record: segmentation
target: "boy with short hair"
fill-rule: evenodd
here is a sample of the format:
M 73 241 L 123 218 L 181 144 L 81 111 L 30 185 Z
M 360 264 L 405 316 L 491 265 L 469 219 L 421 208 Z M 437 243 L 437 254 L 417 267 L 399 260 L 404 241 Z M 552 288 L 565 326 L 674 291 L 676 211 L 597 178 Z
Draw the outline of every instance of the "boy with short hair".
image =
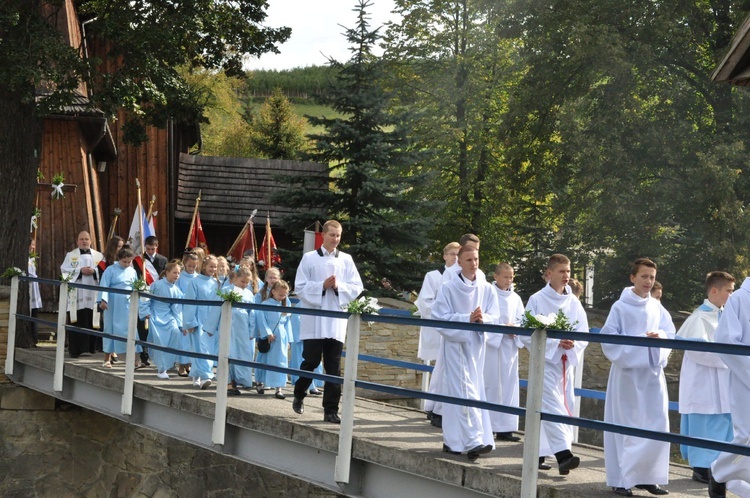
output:
M 667 348 L 602 343 L 603 354 L 611 361 L 605 404 L 604 421 L 617 425 L 669 432 L 668 395 L 664 370 L 671 350 Z M 606 481 L 616 494 L 623 496 L 633 496 L 631 488 L 643 489 L 654 495 L 665 495 L 669 492 L 660 486 L 668 483 L 669 473 L 669 443 L 618 433 L 604 432 L 604 441 Z M 655 280 L 657 268 L 654 262 L 646 258 L 640 258 L 633 263 L 630 279 L 634 286 L 625 288 L 613 305 L 600 334 L 657 338 L 674 338 L 674 326 L 670 315 L 651 294 Z
M 428 319 L 432 318 L 432 309 L 440 287 L 450 279 L 452 271 L 456 269 L 458 252 L 461 246 L 456 242 L 451 242 L 444 247 L 443 251 L 444 267 L 428 272 L 425 276 L 423 284 L 416 302 L 421 318 Z M 436 328 L 424 326 L 420 328 L 419 342 L 417 356 L 427 364 L 431 361 L 436 361 L 439 355 L 441 337 Z M 425 371 L 423 382 L 423 390 L 436 393 L 439 385 L 441 370 L 436 367 L 433 371 L 433 376 Z M 440 414 L 434 415 L 435 402 L 431 400 L 425 400 L 424 406 L 428 419 L 436 425 L 441 426 Z
M 487 333 L 484 377 L 486 398 L 488 402 L 509 406 L 519 407 L 518 349 L 524 345 L 515 334 Z M 498 323 L 502 325 L 519 326 L 522 322 L 525 308 L 520 297 L 513 289 L 514 269 L 509 263 L 500 263 L 495 267 L 493 287 L 497 294 L 500 313 Z M 515 442 L 521 439 L 513 434 L 518 429 L 518 416 L 501 412 L 490 411 L 490 418 L 492 429 L 498 441 Z
M 422 287 L 415 303 L 420 313 L 421 318 L 426 319 L 430 319 L 432 310 L 439 289 L 447 279 L 446 272 L 450 269 L 456 267 L 458 252 L 461 246 L 456 242 L 451 242 L 444 247 L 443 254 L 444 266 L 438 269 L 430 271 L 425 275 Z M 417 356 L 421 359 L 427 362 L 436 359 L 439 348 L 440 336 L 436 329 L 429 327 L 421 327 Z
M 561 415 L 573 416 L 575 403 L 574 390 L 574 370 L 588 342 L 548 338 L 546 343 L 545 366 L 545 375 L 543 387 L 542 404 L 543 411 Z M 570 261 L 564 254 L 553 254 L 549 259 L 545 273 L 545 279 L 548 283 L 544 288 L 531 296 L 525 309 L 533 315 L 557 314 L 561 310 L 573 326 L 574 330 L 580 332 L 588 332 L 588 323 L 586 314 L 580 302 L 572 293 L 569 284 L 571 269 Z M 573 426 L 559 423 L 542 422 L 540 438 L 540 469 L 547 470 L 551 467 L 544 463 L 544 455 L 555 454 L 561 476 L 580 465 L 580 459 L 571 452 L 574 435 Z M 531 338 L 523 337 L 523 341 L 528 347 Z
M 499 310 L 496 295 L 491 286 L 478 271 L 479 258 L 477 248 L 467 244 L 459 250 L 460 273 L 440 288 L 433 310 L 433 317 L 438 320 L 472 323 L 497 323 Z M 485 401 L 483 371 L 486 349 L 484 332 L 440 327 L 439 332 L 444 338 L 440 351 L 444 371 L 441 394 L 480 401 Z M 494 449 L 492 430 L 487 410 L 448 403 L 443 403 L 443 451 L 452 454 L 465 452 L 471 462 Z
M 681 415 L 680 433 L 688 436 L 725 441 L 731 441 L 733 436 L 728 394 L 729 371 L 726 365 L 717 354 L 695 351 L 685 351 L 680 373 L 679 394 L 679 411 Z M 705 285 L 707 296 L 702 305 L 697 308 L 683 324 L 677 333 L 677 338 L 707 342 L 714 342 L 714 335 L 723 307 L 734 290 L 735 279 L 731 274 L 721 271 L 713 271 L 707 275 Z M 719 451 L 703 448 L 681 445 L 682 457 L 688 461 L 693 470 L 693 480 L 708 484 L 710 475 L 709 470 L 711 463 L 719 456 Z

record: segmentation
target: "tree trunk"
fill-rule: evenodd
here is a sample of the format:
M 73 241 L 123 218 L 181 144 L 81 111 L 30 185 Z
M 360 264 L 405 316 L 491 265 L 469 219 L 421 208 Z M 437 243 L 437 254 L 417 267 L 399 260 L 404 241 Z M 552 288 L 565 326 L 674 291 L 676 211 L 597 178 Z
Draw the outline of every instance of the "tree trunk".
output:
M 9 267 L 17 267 L 26 272 L 28 267 L 28 251 L 30 239 L 30 221 L 34 205 L 34 195 L 41 151 L 42 119 L 36 114 L 33 97 L 35 89 L 29 88 L 24 91 L 12 91 L 4 87 L 0 87 L 0 115 L 4 117 L 0 122 L 0 196 L 4 207 L 0 222 L 0 273 Z M 31 343 L 30 324 L 22 321 L 18 323 L 16 343 L 19 347 L 29 347 Z M 28 285 L 22 284 L 19 299 L 19 310 L 28 315 L 29 303 Z

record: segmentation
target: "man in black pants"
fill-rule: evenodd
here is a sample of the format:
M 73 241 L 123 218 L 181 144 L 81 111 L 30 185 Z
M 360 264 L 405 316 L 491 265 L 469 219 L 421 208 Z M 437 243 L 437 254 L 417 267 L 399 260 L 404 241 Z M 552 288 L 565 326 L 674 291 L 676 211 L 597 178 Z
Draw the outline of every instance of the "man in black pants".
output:
M 330 220 L 323 225 L 323 245 L 318 249 L 305 254 L 298 268 L 295 281 L 295 292 L 300 300 L 300 307 L 314 309 L 340 311 L 350 302 L 358 297 L 364 288 L 351 256 L 337 250 L 343 229 L 338 221 Z M 343 319 L 306 315 L 300 315 L 300 338 L 303 342 L 303 359 L 300 369 L 311 372 L 316 369 L 322 360 L 326 374 L 340 376 L 340 360 L 346 333 L 347 320 Z M 327 382 L 324 387 L 323 405 L 325 421 L 339 424 L 338 409 L 341 393 L 341 385 Z M 293 408 L 296 413 L 302 414 L 304 410 L 303 402 L 313 378 L 300 376 L 295 384 Z

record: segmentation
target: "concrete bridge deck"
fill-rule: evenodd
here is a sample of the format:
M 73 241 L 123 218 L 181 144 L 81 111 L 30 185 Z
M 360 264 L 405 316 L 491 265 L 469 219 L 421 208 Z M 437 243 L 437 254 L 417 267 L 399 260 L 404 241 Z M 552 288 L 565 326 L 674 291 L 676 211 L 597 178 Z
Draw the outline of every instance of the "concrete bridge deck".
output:
M 471 464 L 464 455 L 449 455 L 441 452 L 442 440 L 440 431 L 430 426 L 421 411 L 358 398 L 356 404 L 351 485 L 342 489 L 332 480 L 338 443 L 338 426 L 324 422 L 320 398 L 307 397 L 303 416 L 295 414 L 291 407 L 291 388 L 284 389 L 287 400 L 276 400 L 270 390 L 263 397 L 250 390 L 228 400 L 226 445 L 218 446 L 210 442 L 216 385 L 205 391 L 194 388 L 188 379 L 174 375 L 168 380 L 157 380 L 154 367 L 137 370 L 132 417 L 123 416 L 119 411 L 124 382 L 124 369 L 122 361 L 110 369 L 101 368 L 101 356 L 66 359 L 63 392 L 53 392 L 54 348 L 31 350 L 16 349 L 13 381 L 24 386 L 190 443 L 258 465 L 294 475 L 347 496 L 418 497 L 492 496 L 514 498 L 520 496 L 523 443 L 499 443 L 496 450 Z M 603 450 L 579 444 L 574 450 L 582 459 L 581 467 L 565 477 L 558 475 L 556 469 L 539 472 L 538 498 L 616 497 L 605 484 Z M 706 486 L 691 480 L 691 469 L 674 463 L 670 468 L 670 497 L 706 497 Z M 650 496 L 646 491 L 634 490 L 635 496 Z

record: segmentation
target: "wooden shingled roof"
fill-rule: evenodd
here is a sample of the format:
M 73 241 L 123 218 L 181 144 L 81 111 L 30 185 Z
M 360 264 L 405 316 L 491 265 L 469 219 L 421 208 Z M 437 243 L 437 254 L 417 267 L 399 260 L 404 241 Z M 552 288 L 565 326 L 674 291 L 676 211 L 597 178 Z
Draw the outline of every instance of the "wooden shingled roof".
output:
M 715 82 L 728 82 L 736 85 L 745 86 L 750 86 L 750 16 L 748 16 L 738 30 L 733 39 L 730 48 L 716 68 L 710 78 Z
M 197 196 L 201 190 L 201 199 L 199 210 L 201 221 L 224 224 L 244 224 L 254 209 L 258 210 L 257 217 L 264 217 L 268 214 L 275 225 L 280 218 L 297 211 L 292 208 L 272 204 L 270 200 L 271 193 L 281 189 L 285 186 L 280 182 L 279 175 L 288 174 L 326 175 L 327 165 L 311 162 L 221 157 L 181 154 L 179 167 L 177 201 L 175 216 L 178 220 L 191 220 Z

